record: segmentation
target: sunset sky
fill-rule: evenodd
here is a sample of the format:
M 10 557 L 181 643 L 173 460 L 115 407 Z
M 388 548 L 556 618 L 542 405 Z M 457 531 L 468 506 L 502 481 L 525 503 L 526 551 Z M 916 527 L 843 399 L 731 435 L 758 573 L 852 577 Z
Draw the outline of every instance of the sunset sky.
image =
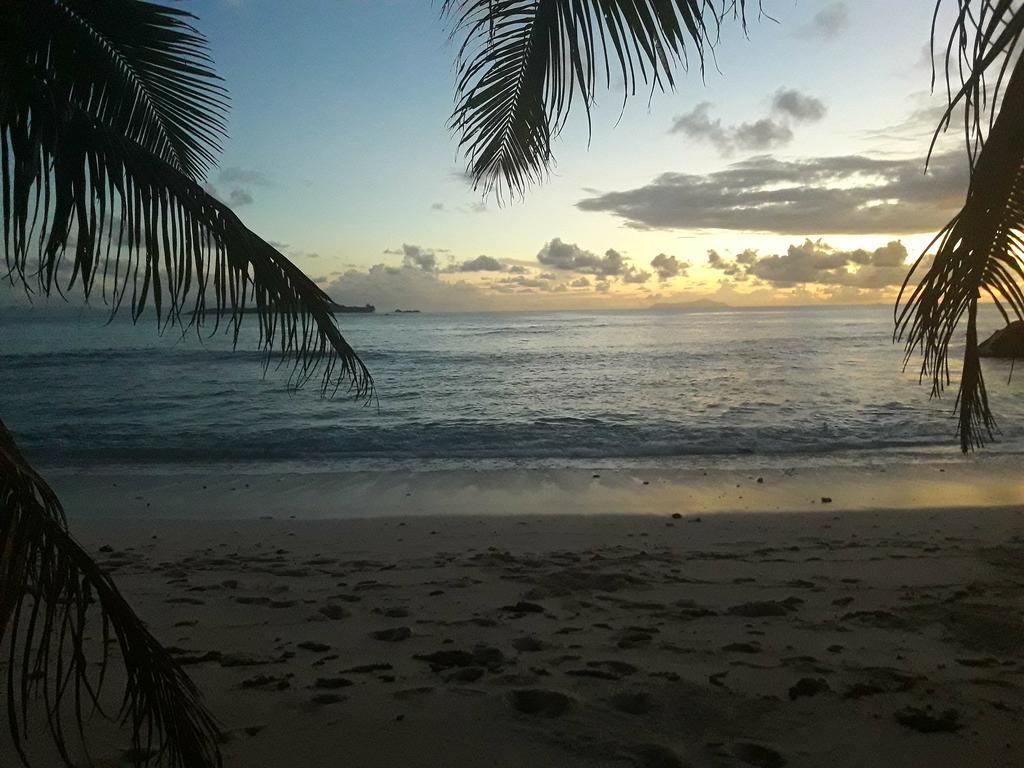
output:
M 728 24 L 703 82 L 696 68 L 680 80 L 677 91 L 630 98 L 620 119 L 621 89 L 604 92 L 595 111 L 590 145 L 581 114 L 555 144 L 557 168 L 546 184 L 530 189 L 525 199 L 501 207 L 466 184 L 456 141 L 445 125 L 452 106 L 455 52 L 437 2 L 402 0 L 199 0 L 192 4 L 231 94 L 230 139 L 210 185 L 257 233 L 277 243 L 340 302 L 437 310 L 628 307 L 708 297 L 740 305 L 888 300 L 905 273 L 904 261 L 917 255 L 961 200 L 967 175 L 955 135 L 941 145 L 925 177 L 923 159 L 945 90 L 931 97 L 928 40 L 933 0 L 856 0 L 763 0 L 771 19 L 751 15 L 747 39 L 737 23 Z

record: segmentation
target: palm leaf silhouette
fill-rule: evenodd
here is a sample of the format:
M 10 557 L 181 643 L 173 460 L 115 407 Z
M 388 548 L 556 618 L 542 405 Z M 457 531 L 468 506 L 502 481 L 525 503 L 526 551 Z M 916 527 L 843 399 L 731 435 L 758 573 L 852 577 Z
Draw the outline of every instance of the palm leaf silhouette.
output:
M 99 706 L 108 659 L 108 641 L 114 639 L 123 659 L 127 680 L 120 718 L 131 727 L 136 754 L 147 754 L 157 744 L 171 766 L 209 766 L 221 763 L 213 740 L 217 730 L 213 719 L 200 704 L 197 690 L 173 659 L 140 621 L 113 583 L 69 533 L 62 508 L 55 494 L 22 456 L 0 422 L 0 533 L 3 555 L 0 559 L 0 627 L 7 627 L 8 659 L 6 705 L 9 728 L 19 753 L 25 759 L 23 740 L 28 735 L 30 701 L 40 697 L 48 715 L 48 726 L 60 754 L 67 763 L 72 764 L 62 714 L 67 699 L 72 700 L 77 728 L 83 730 L 85 706 Z M 103 652 L 98 669 L 86 663 L 85 647 L 90 630 L 100 629 Z
M 625 100 L 641 82 L 660 89 L 675 87 L 674 66 L 687 63 L 687 40 L 691 43 L 702 70 L 706 49 L 715 42 L 720 22 L 729 13 L 744 17 L 746 0 L 444 0 L 443 14 L 452 21 L 454 36 L 461 37 L 456 74 L 456 104 L 450 122 L 469 161 L 468 173 L 475 187 L 499 196 L 522 196 L 529 185 L 543 180 L 552 162 L 551 143 L 564 126 L 575 100 L 582 102 L 588 121 L 599 82 L 611 88 L 614 74 L 621 77 Z
M 33 295 L 61 294 L 76 287 L 88 298 L 99 294 L 114 315 L 124 307 L 136 321 L 151 306 L 159 326 L 216 330 L 224 322 L 237 343 L 244 320 L 255 315 L 261 348 L 290 368 L 296 385 L 318 374 L 325 394 L 344 387 L 359 398 L 372 396 L 373 379 L 336 326 L 329 297 L 277 250 L 245 227 L 233 212 L 203 189 L 202 178 L 215 160 L 224 131 L 227 96 L 212 69 L 205 40 L 191 25 L 191 15 L 179 9 L 137 0 L 9 0 L 0 29 L 0 199 L 7 281 Z M 89 675 L 87 629 L 101 626 L 105 641 L 112 631 L 127 675 L 120 720 L 130 727 L 135 743 L 173 766 L 201 768 L 220 764 L 216 723 L 202 705 L 194 686 L 132 611 L 110 579 L 69 534 L 58 499 L 18 451 L 9 433 L 0 427 L 0 639 L 8 650 L 7 717 L 18 751 L 26 761 L 23 742 L 29 732 L 30 698 L 41 697 L 49 730 L 64 761 L 70 764 L 66 719 L 71 711 L 80 730 L 86 706 L 98 703 L 103 678 Z M 109 662 L 104 641 L 102 670 Z
M 966 314 L 965 348 L 956 407 L 961 448 L 965 453 L 992 438 L 997 428 L 986 390 L 978 348 L 977 325 L 978 300 L 984 295 L 990 297 L 1008 322 L 1011 314 L 1024 320 L 1024 168 L 1024 146 L 1019 133 L 1024 120 L 1024 60 L 1014 54 L 1024 26 L 1024 11 L 1008 0 L 958 1 L 958 15 L 945 52 L 949 99 L 947 109 L 937 132 L 945 130 L 958 106 L 964 110 L 964 130 L 971 173 L 965 206 L 941 231 L 911 269 L 902 288 L 896 310 L 896 338 L 904 340 L 908 364 L 916 352 L 921 355 L 920 377 L 930 379 L 932 396 L 939 397 L 950 382 L 949 347 Z M 953 87 L 950 72 L 964 72 L 959 87 Z M 919 270 L 923 273 L 917 285 L 909 290 L 910 282 Z M 933 262 L 926 267 L 927 253 L 936 246 Z

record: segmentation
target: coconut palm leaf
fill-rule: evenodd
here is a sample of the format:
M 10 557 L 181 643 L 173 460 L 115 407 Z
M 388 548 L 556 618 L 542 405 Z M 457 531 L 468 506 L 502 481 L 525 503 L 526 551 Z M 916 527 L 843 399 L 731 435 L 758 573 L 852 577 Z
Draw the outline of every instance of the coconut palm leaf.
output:
M 211 66 L 206 40 L 191 26 L 194 16 L 179 8 L 132 0 L 6 0 L 0 64 L 4 69 L 6 87 L 14 88 L 44 77 L 50 94 L 81 106 L 99 120 L 146 147 L 170 165 L 196 179 L 214 163 L 224 134 L 227 96 Z
M 210 65 L 205 43 L 182 10 L 139 0 L 2 0 L 0 39 L 0 211 L 8 281 L 32 294 L 59 294 L 77 287 L 88 298 L 99 295 L 115 314 L 124 306 L 136 321 L 151 306 L 160 326 L 216 330 L 224 322 L 237 343 L 244 320 L 254 315 L 261 348 L 291 369 L 296 384 L 319 373 L 325 393 L 344 385 L 358 397 L 371 397 L 373 380 L 337 327 L 329 297 L 278 251 L 245 227 L 234 213 L 202 187 L 202 176 L 217 156 L 227 98 Z M 7 714 L 19 752 L 28 733 L 29 699 L 39 695 L 50 730 L 65 762 L 70 763 L 65 723 L 69 706 L 81 728 L 84 706 L 98 702 L 101 681 L 90 675 L 85 631 L 98 622 L 105 640 L 112 630 L 128 674 L 121 714 L 138 746 L 153 746 L 170 765 L 200 768 L 220 764 L 215 724 L 200 703 L 195 688 L 117 592 L 111 580 L 70 537 L 58 501 L 42 479 L 29 468 L 6 432 L 0 429 L 0 639 L 9 650 Z
M 729 13 L 744 17 L 746 0 L 445 0 L 442 13 L 452 22 L 453 36 L 461 37 L 456 74 L 456 105 L 450 122 L 469 161 L 468 173 L 475 187 L 502 196 L 521 196 L 529 185 L 543 180 L 552 162 L 551 142 L 564 126 L 576 99 L 582 102 L 588 121 L 599 82 L 610 88 L 614 75 L 622 78 L 625 100 L 641 82 L 660 89 L 675 87 L 673 66 L 687 63 L 687 40 L 691 43 L 703 71 L 705 51 L 715 42 L 720 21 Z
M 6 714 L 15 746 L 25 763 L 24 740 L 28 737 L 30 703 L 40 698 L 45 709 L 49 731 L 63 760 L 72 764 L 65 718 L 70 709 L 80 736 L 83 732 L 86 708 L 99 706 L 109 657 L 109 641 L 114 641 L 123 661 L 127 681 L 119 718 L 131 728 L 136 753 L 143 755 L 158 747 L 157 757 L 182 768 L 221 764 L 215 744 L 217 725 L 201 703 L 194 685 L 131 609 L 112 581 L 70 535 L 61 505 L 51 488 L 28 464 L 0 422 L 0 640 L 7 646 Z M 90 633 L 94 644 L 102 646 L 99 667 L 86 663 Z
M 958 0 L 958 16 L 946 50 L 947 83 L 953 71 L 964 73 L 958 88 L 949 85 L 949 105 L 939 130 L 947 128 L 954 110 L 962 106 L 965 116 L 964 129 L 972 175 L 965 204 L 920 257 L 907 276 L 896 308 L 896 338 L 905 341 L 907 364 L 916 353 L 921 355 L 920 378 L 930 378 L 932 396 L 939 397 L 950 382 L 949 346 L 966 314 L 964 356 L 956 405 L 960 443 L 964 452 L 981 446 L 995 435 L 996 422 L 990 407 L 978 349 L 977 326 L 978 301 L 985 295 L 992 299 L 1008 322 L 1011 314 L 1024 320 L 1024 143 L 1020 138 L 1020 126 L 1024 124 L 1024 61 L 1014 54 L 1024 26 L 1024 11 L 1009 0 Z M 923 273 L 918 284 L 908 292 L 910 282 L 919 271 Z M 995 85 L 985 82 L 990 73 L 995 73 Z M 928 253 L 935 246 L 935 252 L 928 266 Z
M 262 348 L 290 363 L 298 384 L 319 372 L 324 392 L 344 385 L 359 398 L 372 395 L 372 377 L 335 325 L 329 297 L 273 247 L 243 226 L 237 216 L 200 186 L 198 172 L 213 159 L 222 130 L 223 92 L 209 66 L 205 40 L 187 23 L 189 15 L 179 10 L 137 0 L 10 0 L 13 10 L 0 38 L 0 165 L 5 256 L 10 281 L 45 295 L 79 286 L 88 299 L 96 287 L 115 314 L 127 300 L 135 320 L 152 304 L 160 324 L 202 328 L 208 310 L 214 315 L 213 330 L 227 315 L 236 340 L 248 310 L 256 310 Z

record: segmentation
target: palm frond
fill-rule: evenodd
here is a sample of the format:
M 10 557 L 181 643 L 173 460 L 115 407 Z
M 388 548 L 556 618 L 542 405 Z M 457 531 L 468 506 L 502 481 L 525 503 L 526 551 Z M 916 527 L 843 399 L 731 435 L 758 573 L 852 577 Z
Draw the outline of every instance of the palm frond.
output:
M 946 5 L 945 0 L 936 0 L 931 39 L 932 62 L 940 52 L 947 94 L 947 107 L 933 135 L 931 150 L 941 134 L 947 130 L 957 109 L 962 109 L 964 139 L 972 171 L 985 142 L 987 133 L 996 119 L 1006 78 L 1019 54 L 1018 46 L 1024 27 L 1024 8 L 1015 0 L 955 0 L 956 10 L 950 32 L 941 48 L 937 46 L 937 23 Z
M 126 681 L 119 719 L 131 728 L 136 755 L 151 755 L 179 768 L 206 768 L 220 765 L 217 725 L 200 700 L 194 684 L 137 617 L 110 579 L 69 534 L 61 505 L 47 483 L 31 469 L 0 422 L 0 640 L 7 648 L 6 710 L 10 731 L 20 756 L 27 763 L 25 748 L 30 726 L 30 703 L 40 698 L 45 709 L 47 726 L 62 759 L 71 765 L 67 719 L 73 715 L 75 729 L 83 736 L 87 708 L 100 707 L 106 669 L 110 662 L 109 641 L 114 640 L 124 666 Z M 91 646 L 89 635 L 98 632 Z
M 11 0 L 5 4 L 4 32 L 0 32 L 0 61 L 5 87 L 15 89 L 21 84 L 43 79 L 55 104 L 72 103 L 140 145 L 186 175 L 199 179 L 215 161 L 225 132 L 227 94 L 212 69 L 206 40 L 190 23 L 194 17 L 183 9 L 137 0 Z
M 276 249 L 247 229 L 233 212 L 182 171 L 75 103 L 54 104 L 44 83 L 21 84 L 19 101 L 0 117 L 0 172 L 2 176 L 4 241 L 9 280 L 45 295 L 61 293 L 79 284 L 87 299 L 97 290 L 115 314 L 126 301 L 136 321 L 151 303 L 161 325 L 203 328 L 208 311 L 214 314 L 213 331 L 226 317 L 236 341 L 250 310 L 255 310 L 261 348 L 289 364 L 298 385 L 320 372 L 323 391 L 333 392 L 343 385 L 358 398 L 372 395 L 373 378 L 336 326 L 330 298 Z
M 920 377 L 931 379 L 932 395 L 938 397 L 950 382 L 949 347 L 965 314 L 967 321 L 964 357 L 956 406 L 959 415 L 958 432 L 963 452 L 980 446 L 993 437 L 997 426 L 989 404 L 978 350 L 977 315 L 979 301 L 984 295 L 992 299 L 1008 321 L 1011 313 L 1024 320 L 1024 144 L 1020 137 L 1020 126 L 1024 124 L 1024 59 L 1016 58 L 1006 85 L 1001 91 L 995 119 L 980 138 L 965 204 L 959 213 L 949 222 L 911 269 L 901 291 L 896 310 L 896 339 L 905 341 L 907 364 L 916 353 L 921 355 Z M 993 51 L 983 46 L 965 83 L 980 82 L 977 72 L 991 60 Z M 908 293 L 909 284 L 919 269 L 924 272 L 918 284 Z M 936 246 L 933 262 L 925 267 L 926 253 Z M 970 97 L 977 105 L 984 96 L 984 88 Z M 1007 29 L 1019 13 L 1002 24 Z
M 614 74 L 623 79 L 624 101 L 641 82 L 662 90 L 675 87 L 674 66 L 687 63 L 687 42 L 691 44 L 703 71 L 705 51 L 716 42 L 719 24 L 728 13 L 745 18 L 746 0 L 445 0 L 442 13 L 452 22 L 453 36 L 461 37 L 456 74 L 456 104 L 449 125 L 459 134 L 460 148 L 467 156 L 474 187 L 503 196 L 521 196 L 528 186 L 543 179 L 552 163 L 551 143 L 566 123 L 575 99 L 582 102 L 588 121 L 599 83 L 611 88 Z

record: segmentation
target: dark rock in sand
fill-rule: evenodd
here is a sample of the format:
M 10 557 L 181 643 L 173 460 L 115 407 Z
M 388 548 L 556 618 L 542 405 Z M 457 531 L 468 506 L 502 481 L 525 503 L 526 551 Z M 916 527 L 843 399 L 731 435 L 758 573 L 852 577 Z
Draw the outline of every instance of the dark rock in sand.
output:
M 826 680 L 822 678 L 802 678 L 788 690 L 788 695 L 791 701 L 803 697 L 811 697 L 830 690 L 830 686 Z
M 371 637 L 377 640 L 389 642 L 397 642 L 405 640 L 412 636 L 411 628 L 403 626 L 374 631 L 370 633 Z
M 541 689 L 520 689 L 511 692 L 510 698 L 513 708 L 522 713 L 541 717 L 552 718 L 560 716 L 568 711 L 571 707 L 573 702 L 568 696 L 559 692 Z
M 297 644 L 297 648 L 313 652 L 320 653 L 325 652 L 331 649 L 330 645 L 313 641 L 304 641 Z
M 780 754 L 774 750 L 765 746 L 753 743 L 740 742 L 733 745 L 731 751 L 740 761 L 758 768 L 781 768 L 787 764 L 787 760 Z
M 962 728 L 963 724 L 959 722 L 959 713 L 953 709 L 946 710 L 937 716 L 927 710 L 914 707 L 907 707 L 894 713 L 894 717 L 898 723 L 913 730 L 923 733 L 942 733 L 954 732 Z
M 995 332 L 988 338 L 978 345 L 978 354 L 983 357 L 1006 358 L 1019 358 L 1024 357 L 1024 321 L 1018 320 Z

